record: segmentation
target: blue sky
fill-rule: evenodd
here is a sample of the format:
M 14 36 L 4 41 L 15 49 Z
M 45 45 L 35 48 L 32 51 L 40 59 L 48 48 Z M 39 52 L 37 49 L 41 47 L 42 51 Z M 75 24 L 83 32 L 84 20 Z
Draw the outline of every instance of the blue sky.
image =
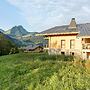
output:
M 5 29 L 3 30 L 7 30 L 12 27 L 16 25 L 23 25 L 24 27 L 25 28 L 29 31 L 39 31 L 39 32 L 55 26 L 66 24 L 70 24 L 69 23 L 72 17 L 75 17 L 78 24 L 79 23 L 86 23 L 90 22 L 90 0 L 0 0 L 0 28 Z

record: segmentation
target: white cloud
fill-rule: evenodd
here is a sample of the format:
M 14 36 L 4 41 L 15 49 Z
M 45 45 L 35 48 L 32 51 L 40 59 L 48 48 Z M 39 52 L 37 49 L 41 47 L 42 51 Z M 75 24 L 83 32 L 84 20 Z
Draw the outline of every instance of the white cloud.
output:
M 22 16 L 23 14 L 26 19 L 28 23 L 29 24 L 30 24 L 33 30 L 37 30 L 37 31 L 46 29 L 52 26 L 52 27 L 56 25 L 60 25 L 65 23 L 66 24 L 67 22 L 67 25 L 69 21 L 72 17 L 76 17 L 78 21 L 78 22 L 82 22 L 82 23 L 87 21 L 88 22 L 90 18 L 89 15 L 90 17 L 90 1 L 88 0 L 7 0 L 8 2 L 16 7 L 20 10 L 21 10 Z

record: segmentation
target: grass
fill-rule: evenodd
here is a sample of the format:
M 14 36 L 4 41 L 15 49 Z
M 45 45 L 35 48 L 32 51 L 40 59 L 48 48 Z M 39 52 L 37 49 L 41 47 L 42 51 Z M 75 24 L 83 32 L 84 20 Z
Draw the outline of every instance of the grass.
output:
M 81 65 L 76 65 L 72 64 L 73 58 L 74 57 L 66 56 L 54 56 L 56 55 L 49 56 L 48 54 L 44 53 L 18 53 L 20 54 L 9 55 L 0 57 L 0 90 L 90 90 L 90 72 Z

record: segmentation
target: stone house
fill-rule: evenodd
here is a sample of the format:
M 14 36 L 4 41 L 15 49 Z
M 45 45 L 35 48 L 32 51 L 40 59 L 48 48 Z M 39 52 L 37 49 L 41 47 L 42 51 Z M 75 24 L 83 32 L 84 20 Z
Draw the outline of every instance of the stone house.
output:
M 80 24 L 76 24 L 75 18 L 72 18 L 72 19 L 69 25 L 57 26 L 55 27 L 42 32 L 39 34 L 37 35 L 44 36 L 46 40 L 47 38 L 48 40 L 48 44 L 46 48 L 44 49 L 48 49 L 48 53 L 51 54 L 58 54 L 71 55 L 75 55 L 75 56 L 79 55 L 81 58 L 86 59 L 90 59 L 90 23 Z

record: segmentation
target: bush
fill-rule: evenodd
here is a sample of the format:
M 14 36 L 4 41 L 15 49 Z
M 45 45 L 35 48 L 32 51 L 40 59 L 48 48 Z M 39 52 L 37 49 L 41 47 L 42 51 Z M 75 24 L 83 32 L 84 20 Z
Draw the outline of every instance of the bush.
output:
M 20 53 L 19 52 L 19 51 L 17 47 L 13 48 L 12 47 L 9 53 L 10 54 Z
M 74 57 L 73 56 L 69 56 L 59 55 L 53 55 L 43 54 L 39 56 L 39 60 L 46 61 L 44 60 L 48 60 L 59 61 L 74 61 Z

